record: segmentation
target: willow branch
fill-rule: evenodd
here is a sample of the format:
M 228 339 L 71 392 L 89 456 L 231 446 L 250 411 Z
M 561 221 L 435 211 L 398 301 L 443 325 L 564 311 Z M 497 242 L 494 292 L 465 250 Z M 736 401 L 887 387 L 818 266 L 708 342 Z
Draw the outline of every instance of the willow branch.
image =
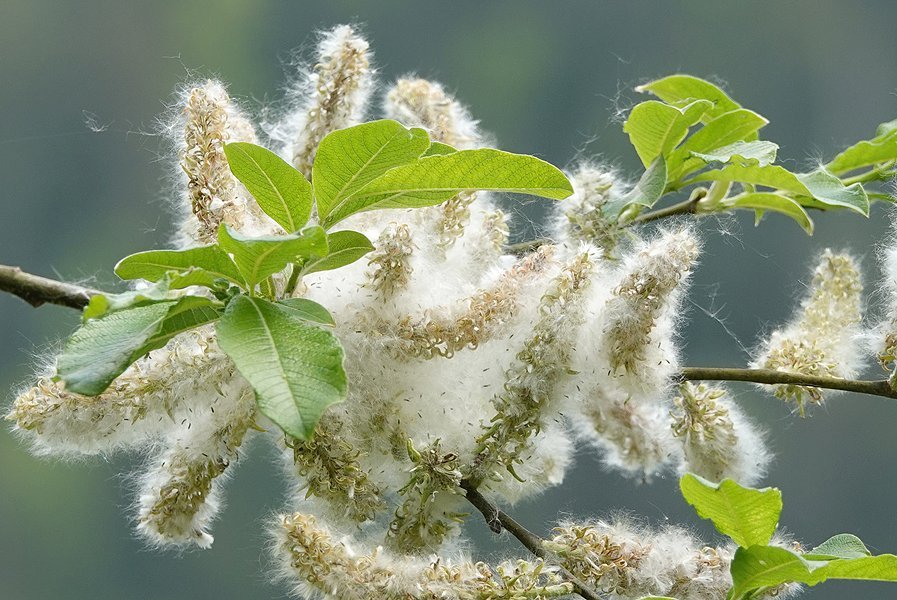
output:
M 709 380 L 716 381 L 738 381 L 762 384 L 780 384 L 795 385 L 853 392 L 882 397 L 897 399 L 897 393 L 891 387 L 887 380 L 853 380 L 830 377 L 805 375 L 768 369 L 730 368 L 700 367 L 685 367 L 680 372 L 677 377 L 683 381 Z
M 648 223 L 657 220 L 674 216 L 689 214 L 694 214 L 696 210 L 699 198 L 690 198 L 688 200 L 662 208 L 638 215 L 628 224 L 636 225 Z
M 465 492 L 468 501 L 482 513 L 488 526 L 492 532 L 498 534 L 506 530 L 534 555 L 548 562 L 552 562 L 558 568 L 561 575 L 565 580 L 573 585 L 576 594 L 588 600 L 602 600 L 600 596 L 561 565 L 557 557 L 544 547 L 544 540 L 529 530 L 506 513 L 502 511 L 483 496 L 471 482 L 463 480 L 460 485 Z
M 854 380 L 831 377 L 806 375 L 769 369 L 702 367 L 684 367 L 676 377 L 682 381 L 706 380 L 725 381 L 738 381 L 774 385 L 779 384 L 796 385 L 844 391 L 897 399 L 897 391 L 893 390 L 887 380 Z M 0 290 L 17 296 L 36 307 L 49 303 L 81 310 L 86 306 L 92 296 L 103 292 L 89 288 L 34 275 L 12 266 L 0 265 Z M 669 214 L 674 210 L 682 211 L 681 204 L 662 209 Z M 539 240 L 527 243 L 536 248 Z M 654 211 L 643 216 L 647 218 L 651 215 L 662 211 Z
M 17 296 L 35 307 L 48 303 L 78 309 L 84 308 L 92 296 L 101 293 L 97 290 L 42 277 L 24 272 L 18 267 L 0 265 L 0 290 Z
M 627 223 L 620 226 L 624 228 L 634 225 L 639 225 L 669 217 L 687 214 L 695 214 L 696 211 L 698 199 L 689 199 L 685 201 L 639 215 Z M 528 241 L 505 245 L 505 251 L 513 255 L 521 255 L 535 250 L 544 245 L 554 243 L 550 238 L 538 238 Z

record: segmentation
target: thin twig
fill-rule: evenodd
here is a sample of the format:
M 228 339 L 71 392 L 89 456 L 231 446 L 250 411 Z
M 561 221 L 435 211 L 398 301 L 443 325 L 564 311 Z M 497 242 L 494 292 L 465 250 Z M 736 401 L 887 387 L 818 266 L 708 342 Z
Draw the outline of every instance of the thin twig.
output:
M 778 384 L 799 385 L 824 389 L 840 390 L 897 399 L 897 393 L 891 387 L 887 380 L 853 380 L 830 377 L 805 375 L 769 369 L 729 368 L 701 367 L 686 367 L 679 372 L 678 377 L 682 381 L 703 380 L 728 381 L 739 381 L 763 384 Z
M 633 225 L 640 225 L 664 218 L 686 214 L 695 214 L 698 199 L 691 198 L 685 201 L 663 208 L 639 215 L 621 227 L 627 227 Z M 506 245 L 504 248 L 505 252 L 514 255 L 521 255 L 535 250 L 544 245 L 554 243 L 552 239 L 548 238 L 537 238 L 532 240 Z
M 600 596 L 561 565 L 559 559 L 551 552 L 544 547 L 544 540 L 498 508 L 482 495 L 470 481 L 462 480 L 461 487 L 464 491 L 469 502 L 482 513 L 490 530 L 497 534 L 505 530 L 512 534 L 516 539 L 534 555 L 548 562 L 554 563 L 562 577 L 574 586 L 575 593 L 588 600 L 602 600 Z
M 664 218 L 686 214 L 694 214 L 696 210 L 699 198 L 691 198 L 682 202 L 639 215 L 632 220 L 630 224 L 638 225 L 647 223 Z
M 79 309 L 85 308 L 91 297 L 102 292 L 88 288 L 38 276 L 24 272 L 18 267 L 0 265 L 0 291 L 4 291 L 19 297 L 35 307 L 48 303 Z

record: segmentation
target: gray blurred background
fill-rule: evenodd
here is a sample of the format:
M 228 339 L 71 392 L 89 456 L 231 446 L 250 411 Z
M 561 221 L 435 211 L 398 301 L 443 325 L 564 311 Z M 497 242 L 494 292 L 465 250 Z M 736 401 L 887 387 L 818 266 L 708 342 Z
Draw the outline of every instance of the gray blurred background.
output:
M 172 229 L 165 201 L 169 165 L 153 123 L 188 72 L 221 75 L 234 95 L 261 101 L 276 98 L 291 50 L 310 43 L 312 31 L 347 21 L 362 23 L 375 50 L 377 64 L 386 82 L 410 71 L 441 80 L 458 94 L 505 149 L 536 154 L 563 166 L 579 155 L 599 155 L 636 175 L 640 166 L 615 116 L 637 98 L 631 87 L 646 79 L 680 71 L 723 80 L 736 99 L 770 119 L 764 138 L 778 142 L 788 166 L 802 168 L 873 131 L 878 123 L 897 117 L 897 47 L 894 42 L 897 3 L 888 1 L 638 2 L 533 1 L 377 2 L 334 0 L 307 2 L 229 0 L 157 2 L 2 0 L 0 14 L 0 261 L 41 274 L 111 286 L 114 261 L 128 253 L 162 245 Z M 4 427 L 0 432 L 0 599 L 13 600 L 285 598 L 285 590 L 265 580 L 265 518 L 282 504 L 284 489 L 264 443 L 239 465 L 211 550 L 176 556 L 146 550 L 132 535 L 127 513 L 132 491 L 124 472 L 138 458 L 63 464 L 32 458 Z M 766 426 L 777 457 L 766 481 L 784 491 L 783 527 L 811 545 L 843 530 L 857 533 L 877 552 L 897 552 L 896 403 L 878 398 L 842 395 L 802 421 L 765 393 L 739 387 L 743 407 Z M 683 336 L 688 364 L 741 366 L 759 334 L 787 318 L 814 255 L 827 246 L 852 248 L 862 259 L 872 289 L 878 274 L 874 248 L 885 235 L 889 215 L 879 206 L 868 221 L 848 213 L 817 218 L 817 234 L 811 238 L 786 219 L 772 215 L 756 230 L 750 217 L 704 222 L 706 253 L 695 279 L 689 323 Z M 679 497 L 674 477 L 642 485 L 605 472 L 585 450 L 566 484 L 515 510 L 523 521 L 543 533 L 557 514 L 598 515 L 623 507 L 658 524 L 668 520 L 711 534 Z M 36 359 L 77 325 L 75 311 L 54 307 L 32 309 L 16 298 L 0 296 L 0 386 L 8 403 L 12 389 L 28 381 Z M 804 597 L 819 600 L 852 596 L 873 600 L 897 597 L 897 586 L 834 583 L 809 591 Z M 482 551 L 517 551 L 513 541 L 477 536 Z M 545 209 L 532 203 L 519 220 L 527 237 Z

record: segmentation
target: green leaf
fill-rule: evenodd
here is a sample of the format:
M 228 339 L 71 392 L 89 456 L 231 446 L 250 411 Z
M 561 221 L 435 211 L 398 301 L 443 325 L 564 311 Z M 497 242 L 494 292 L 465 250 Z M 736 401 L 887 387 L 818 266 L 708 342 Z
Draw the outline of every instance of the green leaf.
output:
M 82 315 L 82 321 L 99 318 L 111 312 L 168 300 L 176 300 L 178 296 L 170 290 L 170 275 L 166 275 L 166 277 L 143 289 L 129 291 L 118 294 L 102 293 L 92 296 L 88 304 L 84 309 Z
M 801 195 L 811 196 L 810 191 L 797 175 L 778 165 L 768 165 L 762 166 L 755 164 L 730 164 L 721 169 L 707 171 L 687 180 L 687 184 L 703 181 L 723 181 L 736 182 L 764 186 Z
M 428 149 L 424 153 L 422 157 L 437 155 L 442 155 L 454 153 L 457 149 L 447 144 L 439 142 L 433 141 Z
M 745 209 L 751 209 L 756 211 L 756 224 L 760 221 L 765 211 L 777 212 L 788 216 L 795 220 L 808 234 L 812 235 L 814 227 L 812 220 L 801 205 L 795 200 L 788 196 L 770 192 L 752 192 L 735 196 L 720 204 L 726 208 Z
M 847 208 L 868 217 L 870 205 L 868 197 L 862 185 L 857 183 L 846 187 L 839 178 L 826 171 L 823 167 L 813 172 L 797 176 L 810 192 L 813 198 L 825 205 L 830 206 Z
M 157 281 L 172 272 L 182 275 L 181 284 L 215 286 L 215 280 L 223 278 L 238 285 L 246 285 L 233 260 L 216 245 L 183 250 L 158 250 L 135 253 L 120 260 L 114 269 L 115 273 L 124 280 L 145 279 L 149 281 Z
M 427 206 L 438 204 L 463 191 L 487 190 L 530 194 L 553 199 L 564 199 L 572 193 L 572 186 L 560 170 L 546 162 L 532 156 L 514 154 L 492 149 L 460 150 L 451 154 L 426 157 L 413 163 L 392 169 L 357 192 L 327 217 L 326 227 L 351 214 L 375 206 L 379 208 L 403 208 Z
M 872 139 L 860 141 L 844 150 L 825 166 L 832 173 L 841 174 L 872 165 L 897 159 L 897 120 L 880 125 L 877 136 Z
M 644 165 L 648 166 L 659 156 L 665 156 L 684 139 L 692 125 L 696 124 L 712 105 L 711 101 L 699 100 L 680 108 L 655 101 L 649 101 L 638 104 L 631 111 L 623 127 L 624 132 L 628 133 L 631 141 Z
M 179 334 L 216 320 L 221 317 L 223 306 L 207 298 L 196 296 L 185 296 L 178 301 L 168 312 L 157 331 L 147 339 L 143 345 L 135 351 L 133 358 L 135 360 L 152 350 L 163 347 L 170 339 Z
M 232 255 L 233 260 L 250 289 L 269 276 L 282 270 L 292 263 L 325 256 L 328 251 L 326 232 L 319 226 L 315 225 L 304 228 L 301 232 L 283 236 L 252 238 L 247 238 L 230 230 L 226 225 L 222 224 L 218 233 L 218 240 L 221 248 Z
M 740 105 L 733 100 L 722 90 L 717 86 L 705 80 L 690 75 L 676 74 L 657 80 L 653 81 L 635 88 L 638 92 L 650 92 L 665 102 L 680 105 L 698 99 L 708 100 L 714 104 L 704 117 L 708 121 L 730 111 L 740 108 Z
M 827 564 L 823 562 L 811 562 L 805 560 L 790 550 L 774 546 L 758 545 L 750 548 L 738 547 L 730 568 L 733 580 L 733 586 L 729 595 L 729 600 L 741 600 L 749 597 L 752 592 L 790 582 L 804 582 L 812 577 L 812 571 Z
M 64 381 L 67 390 L 84 395 L 96 395 L 102 393 L 108 386 L 131 363 L 135 351 L 142 346 L 159 328 L 175 301 L 167 301 L 115 312 L 103 318 L 89 320 L 68 339 L 62 352 L 57 361 L 57 370 L 59 378 Z
M 719 170 L 712 170 L 704 172 L 687 180 L 688 184 L 703 181 L 730 181 L 765 186 L 792 193 L 798 196 L 798 203 L 805 206 L 823 209 L 838 208 L 847 208 L 868 216 L 870 200 L 860 183 L 845 187 L 840 179 L 822 169 L 807 174 L 795 174 L 777 165 L 759 166 L 755 161 L 751 164 L 731 164 Z M 796 211 L 789 207 L 789 214 Z M 816 201 L 811 203 L 810 198 Z
M 224 149 L 232 172 L 236 178 L 240 180 L 256 200 L 262 210 L 289 233 L 297 231 L 307 223 L 312 211 L 312 194 L 311 185 L 302 174 L 274 153 L 260 146 L 243 142 L 227 143 Z
M 779 148 L 777 144 L 766 141 L 740 141 L 718 148 L 708 153 L 692 152 L 692 156 L 697 157 L 708 163 L 712 162 L 727 163 L 738 163 L 752 165 L 767 166 L 774 162 Z
M 830 579 L 889 581 L 893 582 L 897 581 L 897 556 L 892 555 L 866 556 L 848 559 L 824 560 L 814 560 L 780 547 L 759 545 L 748 548 L 738 548 L 731 565 L 733 585 L 729 595 L 730 600 L 743 600 L 753 597 L 754 592 L 793 582 L 813 586 Z
M 302 267 L 302 273 L 307 274 L 316 272 L 336 269 L 351 264 L 375 248 L 367 237 L 358 232 L 345 230 L 326 234 L 330 253 L 322 258 L 306 262 Z
M 296 317 L 308 321 L 335 327 L 335 322 L 332 316 L 325 307 L 314 301 L 304 298 L 289 298 L 277 302 L 277 305 Z
M 217 327 L 219 345 L 233 360 L 242 376 L 246 378 L 255 390 L 259 410 L 290 435 L 305 440 L 312 438 L 315 426 L 325 409 L 330 405 L 345 399 L 347 386 L 346 377 L 343 367 L 343 349 L 331 331 L 312 325 L 292 315 L 285 308 L 264 300 L 240 295 L 230 303 Z
M 729 536 L 740 546 L 745 547 L 767 544 L 774 533 L 782 508 L 781 492 L 774 488 L 756 489 L 743 487 L 728 478 L 716 485 L 689 473 L 680 478 L 680 487 L 685 500 L 693 506 L 700 517 L 710 519 L 721 534 Z
M 843 558 L 859 558 L 865 556 L 871 556 L 870 552 L 863 542 L 855 535 L 843 533 L 833 536 L 815 548 L 807 554 L 803 555 L 805 559 L 818 560 L 829 560 Z
M 757 131 L 768 123 L 766 119 L 754 112 L 746 109 L 737 109 L 721 115 L 708 122 L 685 140 L 680 147 L 673 151 L 667 161 L 670 181 L 678 181 L 682 177 L 700 168 L 705 164 L 702 159 L 693 157 L 694 153 L 704 153 L 709 154 L 718 149 L 740 141 L 750 140 Z
M 650 208 L 660 199 L 663 194 L 667 181 L 667 175 L 665 162 L 662 155 L 657 157 L 654 161 L 646 170 L 635 186 L 619 201 L 622 208 L 631 204 L 636 204 Z
M 102 393 L 116 377 L 122 373 L 127 367 L 145 353 L 161 347 L 176 334 L 218 317 L 214 302 L 206 298 L 194 296 L 188 296 L 178 300 L 164 301 L 109 313 L 105 317 L 89 320 L 70 337 L 57 361 L 58 377 L 65 382 L 66 390 L 85 395 L 96 395 Z
M 849 559 L 839 559 L 830 561 L 824 568 L 813 573 L 820 577 L 819 582 L 830 579 L 868 580 L 897 582 L 897 556 L 890 554 L 867 556 Z
M 877 127 L 876 132 L 876 137 L 881 137 L 893 132 L 897 130 L 897 119 L 882 123 Z
M 426 132 L 418 128 L 409 129 L 394 120 L 379 120 L 332 132 L 322 140 L 316 154 L 312 177 L 319 218 L 325 223 L 334 223 L 357 211 L 345 209 L 344 204 L 357 191 L 392 168 L 417 160 L 431 145 Z M 332 213 L 343 216 L 328 218 Z

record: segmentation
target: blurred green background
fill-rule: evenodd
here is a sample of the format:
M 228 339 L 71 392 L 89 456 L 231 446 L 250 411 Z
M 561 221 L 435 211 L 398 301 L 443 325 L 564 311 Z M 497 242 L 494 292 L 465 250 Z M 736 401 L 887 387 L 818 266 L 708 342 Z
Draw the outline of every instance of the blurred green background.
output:
M 897 116 L 897 46 L 894 42 L 897 4 L 891 1 L 837 2 L 822 0 L 744 2 L 464 1 L 445 2 L 283 1 L 151 2 L 2 0 L 0 14 L 0 261 L 43 274 L 110 285 L 112 264 L 122 255 L 163 244 L 172 230 L 166 202 L 169 162 L 153 122 L 188 73 L 221 75 L 234 95 L 260 101 L 278 98 L 285 63 L 295 48 L 309 45 L 313 31 L 349 20 L 364 25 L 384 82 L 411 71 L 440 80 L 457 93 L 505 149 L 536 154 L 564 165 L 578 156 L 599 156 L 635 174 L 640 166 L 620 128 L 620 111 L 634 102 L 633 86 L 643 80 L 679 71 L 722 79 L 737 100 L 771 119 L 764 136 L 782 145 L 780 155 L 792 168 L 806 167 Z M 269 450 L 259 443 L 238 469 L 211 550 L 177 555 L 148 551 L 132 536 L 129 522 L 130 482 L 120 474 L 140 458 L 61 464 L 31 457 L 4 427 L 0 434 L 0 598 L 12 600 L 284 598 L 287 591 L 266 581 L 265 519 L 283 503 L 284 490 Z M 883 399 L 841 396 L 801 421 L 765 393 L 739 387 L 741 404 L 767 427 L 776 456 L 767 481 L 784 489 L 784 528 L 813 545 L 842 530 L 857 533 L 877 552 L 897 551 L 896 404 Z M 828 246 L 852 248 L 862 259 L 872 291 L 878 274 L 874 247 L 885 235 L 890 214 L 878 206 L 869 221 L 846 213 L 817 218 L 817 234 L 809 239 L 791 222 L 773 215 L 755 230 L 749 216 L 702 222 L 707 248 L 691 294 L 690 318 L 683 337 L 689 364 L 742 365 L 760 333 L 787 318 L 815 253 Z M 544 532 L 557 514 L 600 515 L 623 507 L 656 523 L 680 522 L 710 535 L 676 493 L 675 477 L 639 484 L 602 471 L 598 461 L 584 450 L 567 483 L 516 509 L 523 521 Z M 27 382 L 36 359 L 76 326 L 75 312 L 55 307 L 32 309 L 14 297 L 0 296 L 0 388 L 7 391 Z M 872 600 L 897 597 L 896 587 L 873 584 L 828 584 L 803 596 L 819 600 L 852 595 Z M 521 235 L 532 235 L 544 207 L 532 203 L 520 214 Z M 497 542 L 477 533 L 482 550 L 518 552 L 512 539 Z

